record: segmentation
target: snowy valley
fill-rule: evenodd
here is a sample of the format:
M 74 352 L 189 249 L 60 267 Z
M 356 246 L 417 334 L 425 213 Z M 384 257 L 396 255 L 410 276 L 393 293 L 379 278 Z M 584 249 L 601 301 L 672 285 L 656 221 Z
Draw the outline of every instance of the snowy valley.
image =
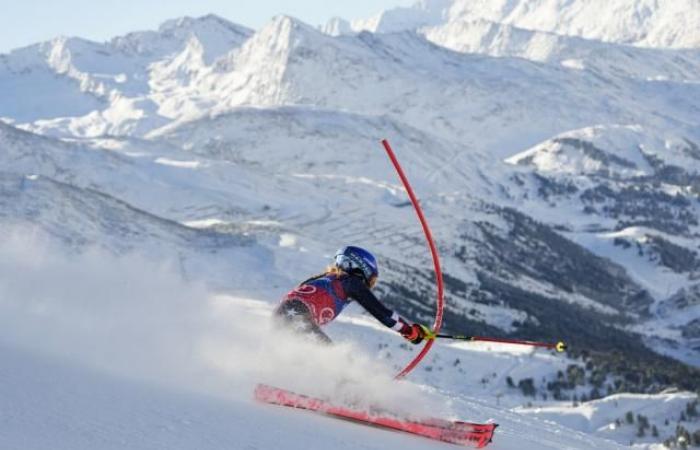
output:
M 422 0 L 410 8 L 397 8 L 366 19 L 337 19 L 318 27 L 281 15 L 256 31 L 214 15 L 170 20 L 154 31 L 138 31 L 101 43 L 64 36 L 0 55 L 0 343 L 5 361 L 0 367 L 0 448 L 273 448 L 452 448 L 429 440 L 253 403 L 252 388 L 259 381 L 315 395 L 360 398 L 400 411 L 499 423 L 493 449 L 656 448 L 700 445 L 700 246 L 700 1 L 537 1 Z M 401 384 L 391 379 L 418 351 L 356 307 L 328 327 L 337 348 L 316 351 L 270 330 L 269 312 L 290 287 L 326 266 L 337 248 L 350 243 L 372 249 L 380 258 L 379 298 L 412 320 L 432 323 L 436 308 L 432 262 L 413 209 L 378 141 L 390 139 L 421 201 L 440 251 L 446 286 L 445 330 L 460 334 L 568 341 L 568 355 L 507 345 L 438 342 L 421 366 Z

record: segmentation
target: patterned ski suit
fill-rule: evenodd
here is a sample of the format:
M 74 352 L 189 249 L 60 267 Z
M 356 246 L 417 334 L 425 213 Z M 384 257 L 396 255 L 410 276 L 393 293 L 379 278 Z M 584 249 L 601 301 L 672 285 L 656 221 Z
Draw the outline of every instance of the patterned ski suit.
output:
M 352 274 L 343 274 L 327 273 L 307 280 L 288 293 L 284 298 L 275 313 L 278 319 L 295 330 L 300 332 L 314 335 L 324 342 L 330 342 L 329 338 L 321 331 L 320 326 L 324 325 L 336 318 L 351 301 L 356 301 L 378 320 L 386 326 L 398 331 L 402 329 L 405 323 L 397 313 L 387 308 L 377 299 L 359 276 Z

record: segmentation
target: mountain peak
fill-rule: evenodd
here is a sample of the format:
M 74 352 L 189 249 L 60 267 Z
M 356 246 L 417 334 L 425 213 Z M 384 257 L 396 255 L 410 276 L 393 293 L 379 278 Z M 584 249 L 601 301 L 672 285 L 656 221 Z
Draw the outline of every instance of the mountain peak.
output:
M 190 31 L 210 27 L 222 28 L 233 31 L 237 31 L 249 35 L 254 31 L 242 25 L 234 23 L 215 14 L 208 14 L 203 16 L 197 17 L 185 16 L 165 21 L 159 26 L 158 30 L 160 33 L 178 30 L 186 30 Z
M 270 50 L 278 51 L 284 49 L 289 49 L 304 40 L 311 39 L 315 36 L 324 37 L 323 33 L 300 20 L 290 16 L 283 15 L 276 16 L 258 31 L 251 40 L 254 46 L 262 46 Z
M 441 1 L 424 8 L 419 4 L 409 8 L 403 7 L 383 11 L 368 19 L 352 21 L 351 29 L 357 32 L 364 31 L 369 31 L 375 33 L 390 33 L 411 30 L 415 30 L 427 26 L 433 26 L 444 22 L 444 13 L 445 9 L 437 8 L 438 4 L 442 5 L 445 1 Z
M 307 32 L 317 33 L 318 31 L 311 26 L 304 22 L 292 16 L 286 15 L 275 15 L 271 20 L 263 29 L 281 29 L 298 30 L 302 31 Z
M 324 25 L 319 28 L 326 34 L 333 36 L 338 36 L 352 33 L 351 23 L 342 18 L 338 17 L 333 17 Z
M 187 16 L 169 20 L 161 24 L 157 31 L 141 31 L 114 38 L 111 43 L 116 48 L 127 53 L 163 57 L 181 52 L 194 35 L 204 48 L 204 57 L 206 64 L 210 64 L 216 59 L 233 49 L 240 46 L 253 34 L 253 30 L 243 26 L 235 24 L 214 14 L 194 18 Z

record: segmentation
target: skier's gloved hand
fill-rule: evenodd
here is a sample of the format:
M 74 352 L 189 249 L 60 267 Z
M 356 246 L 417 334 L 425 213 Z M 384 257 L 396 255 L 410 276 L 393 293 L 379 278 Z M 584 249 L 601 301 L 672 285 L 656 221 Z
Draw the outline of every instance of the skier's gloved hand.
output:
M 425 339 L 429 339 L 433 336 L 429 329 L 422 325 L 415 323 L 411 325 L 404 323 L 402 328 L 400 332 L 403 337 L 409 341 L 414 344 L 419 344 Z

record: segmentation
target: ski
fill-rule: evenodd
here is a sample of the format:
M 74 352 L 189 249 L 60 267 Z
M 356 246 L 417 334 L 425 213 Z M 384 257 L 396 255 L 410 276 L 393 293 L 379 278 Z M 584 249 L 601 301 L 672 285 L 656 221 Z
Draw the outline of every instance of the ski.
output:
M 477 448 L 483 448 L 491 442 L 495 428 L 499 425 L 491 423 L 484 424 L 438 419 L 407 420 L 393 417 L 386 412 L 357 410 L 347 407 L 334 405 L 327 401 L 299 394 L 286 390 L 258 383 L 254 392 L 255 399 L 265 403 L 302 409 L 322 413 L 327 415 L 414 434 L 441 441 L 455 444 L 473 446 Z

